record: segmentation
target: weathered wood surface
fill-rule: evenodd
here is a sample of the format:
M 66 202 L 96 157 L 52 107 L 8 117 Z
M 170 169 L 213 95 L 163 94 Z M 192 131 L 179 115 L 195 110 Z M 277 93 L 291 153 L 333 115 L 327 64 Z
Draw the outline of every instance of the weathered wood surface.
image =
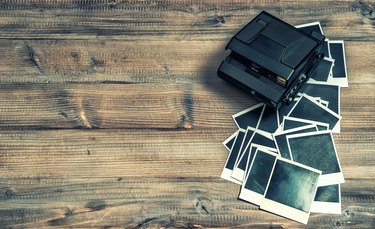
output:
M 343 89 L 341 99 L 342 133 L 334 135 L 346 181 L 342 188 L 342 215 L 312 214 L 307 227 L 314 228 L 332 227 L 375 228 L 375 89 L 375 55 L 374 2 L 362 1 L 222 1 L 178 1 L 60 0 L 0 0 L 0 228 L 86 227 L 93 228 L 157 228 L 264 227 L 305 227 L 297 223 L 260 210 L 237 199 L 239 187 L 219 179 L 227 154 L 221 142 L 235 130 L 231 115 L 257 102 L 216 77 L 216 70 L 225 53 L 223 49 L 229 38 L 261 10 L 267 10 L 293 24 L 299 24 L 320 20 L 329 39 L 345 39 L 350 88 Z

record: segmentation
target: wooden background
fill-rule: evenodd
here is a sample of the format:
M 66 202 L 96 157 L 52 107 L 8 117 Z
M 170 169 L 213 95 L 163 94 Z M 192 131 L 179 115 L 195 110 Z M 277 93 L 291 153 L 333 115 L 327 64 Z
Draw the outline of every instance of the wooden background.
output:
M 263 9 L 293 24 L 300 24 L 319 20 L 328 38 L 345 40 L 350 88 L 343 89 L 341 98 L 342 132 L 334 135 L 346 182 L 342 187 L 342 215 L 312 214 L 307 227 L 313 228 L 332 227 L 375 228 L 375 35 L 375 2 L 359 1 L 219 0 L 144 0 L 0 0 L 0 228 L 86 227 L 95 228 L 140 228 L 265 227 L 305 227 L 300 224 L 260 210 L 253 205 L 237 200 L 239 187 L 219 178 L 228 153 L 220 143 L 236 129 L 230 116 L 256 103 L 254 99 L 219 79 L 216 75 L 218 65 L 225 55 L 224 46 L 237 31 Z

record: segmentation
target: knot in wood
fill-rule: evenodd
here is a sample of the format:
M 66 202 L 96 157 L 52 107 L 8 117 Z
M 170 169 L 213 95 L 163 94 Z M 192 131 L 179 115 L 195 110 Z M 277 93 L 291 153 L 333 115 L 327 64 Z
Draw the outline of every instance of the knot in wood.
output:
M 358 8 L 362 17 L 366 17 L 364 18 L 371 20 L 375 20 L 375 14 L 374 10 L 375 6 L 369 3 L 370 2 L 363 1 L 359 1 L 359 4 L 356 4 L 354 7 L 354 8 Z
M 5 199 L 9 199 L 13 197 L 14 195 L 14 191 L 11 189 L 5 189 L 2 194 L 3 198 Z
M 216 21 L 221 24 L 223 24 L 227 21 L 226 20 L 224 16 L 217 15 L 216 17 Z
M 355 215 L 354 214 L 351 210 L 350 210 L 348 209 L 344 211 L 344 215 L 349 218 Z
M 334 220 L 333 226 L 338 227 L 343 226 L 343 222 L 340 220 L 336 220 L 335 222 Z
M 109 6 L 112 8 L 114 8 L 117 4 L 116 0 L 110 0 L 109 2 Z
M 212 202 L 209 198 L 205 197 L 198 197 L 196 200 L 196 202 L 195 207 L 199 214 L 206 215 L 211 215 L 213 211 L 213 206 Z

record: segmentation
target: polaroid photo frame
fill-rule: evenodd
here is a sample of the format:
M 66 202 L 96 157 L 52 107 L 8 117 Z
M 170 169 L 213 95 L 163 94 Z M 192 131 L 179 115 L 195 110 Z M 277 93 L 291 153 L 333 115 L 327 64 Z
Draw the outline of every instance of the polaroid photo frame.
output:
M 275 132 L 279 125 L 279 121 L 278 112 L 274 109 L 267 106 L 266 106 L 263 111 L 259 122 L 258 129 L 268 133 L 268 137 L 272 138 L 271 133 Z
M 328 101 L 328 108 L 334 112 L 339 115 L 341 114 L 340 103 L 340 90 L 341 92 L 340 86 L 331 83 L 323 82 L 308 81 L 307 83 L 302 86 L 300 90 L 305 94 L 314 95 L 312 96 L 317 95 L 321 96 L 324 100 Z M 335 127 L 334 132 L 340 133 L 341 127 L 340 129 L 341 124 L 341 120 L 340 120 Z
M 303 94 L 304 93 L 297 93 L 297 94 L 293 101 L 288 105 L 289 104 L 284 104 L 282 107 L 277 110 L 277 114 L 279 118 L 279 122 L 280 124 L 281 125 L 283 121 L 283 117 L 287 116 L 294 107 L 296 103 L 300 100 Z M 317 97 L 310 96 L 306 94 L 305 95 L 305 96 L 313 100 L 317 100 L 321 98 Z M 280 125 L 279 127 L 276 131 L 279 131 L 280 129 Z
M 316 101 L 311 99 L 305 94 L 302 95 L 302 96 L 297 102 L 291 110 L 287 116 L 292 117 L 311 120 L 314 121 L 326 123 L 330 124 L 329 125 L 329 129 L 333 131 L 333 132 L 337 132 L 339 131 L 339 127 L 337 127 L 337 125 L 341 119 L 341 116 L 337 114 L 328 108 L 324 106 Z
M 241 146 L 238 153 L 235 161 L 235 165 L 233 169 L 234 170 L 236 166 L 237 165 L 240 158 L 241 158 L 245 151 L 247 146 L 251 141 L 252 140 L 254 135 L 255 135 L 255 131 L 257 131 L 257 129 L 250 127 L 249 126 L 246 130 Z
M 336 184 L 334 185 L 324 186 L 318 187 L 314 200 L 311 206 L 311 212 L 318 213 L 337 214 L 341 214 L 341 189 L 340 184 Z
M 282 117 L 287 116 L 288 116 L 288 115 L 298 101 L 299 101 L 300 97 L 299 98 L 295 98 L 295 100 L 291 101 L 290 104 L 285 104 L 278 109 L 277 111 L 279 119 L 279 124 L 281 124 L 283 120 L 282 121 Z M 277 132 L 279 130 L 278 128 Z
M 235 132 L 229 137 L 224 141 L 222 143 L 226 149 L 230 152 L 230 151 L 232 147 L 236 137 L 238 133 L 238 131 Z
M 318 130 L 316 126 L 317 125 L 311 124 L 303 126 L 276 133 L 273 134 L 273 138 L 275 143 L 278 154 L 282 157 L 287 159 L 291 159 L 292 158 L 288 147 L 287 140 L 287 136 L 291 134 L 303 133 L 310 132 L 315 132 Z
M 232 117 L 235 123 L 239 129 L 246 130 L 248 126 L 255 128 L 257 128 L 259 124 L 259 122 L 265 108 L 265 104 L 264 103 L 260 103 L 253 106 L 233 115 Z
M 326 82 L 322 82 L 312 81 L 309 80 L 307 83 L 302 86 L 300 90 L 304 93 L 311 96 L 315 96 L 320 95 L 321 99 L 325 100 L 329 102 L 328 107 L 330 109 L 339 115 L 340 115 L 340 87 L 337 85 L 330 83 Z
M 286 136 L 287 140 L 288 147 L 292 160 L 306 165 L 322 171 L 322 174 L 318 185 L 323 186 L 343 183 L 345 182 L 338 156 L 336 148 L 331 131 L 327 130 L 328 131 L 324 131 L 305 133 L 295 134 Z
M 246 136 L 241 148 L 242 152 L 241 155 L 239 154 L 232 172 L 232 178 L 234 178 L 242 182 L 243 181 L 244 173 L 246 166 L 247 161 L 247 157 L 252 157 L 253 155 L 252 148 L 251 150 L 251 145 L 255 143 L 266 148 L 271 149 L 269 150 L 275 149 L 274 151 L 276 152 L 275 145 L 272 138 L 269 137 L 269 133 L 267 133 L 258 129 L 255 129 L 251 127 L 248 127 L 247 132 L 251 132 L 252 134 L 250 138 L 249 137 L 247 142 L 246 140 Z
M 321 171 L 287 159 L 278 158 L 274 166 L 271 177 L 267 186 L 264 197 L 261 202 L 260 207 L 262 209 L 299 222 L 305 224 L 307 224 L 310 213 L 311 205 L 316 194 L 319 179 L 321 175 Z
M 266 148 L 258 147 L 254 155 L 253 159 L 248 161 L 246 171 L 246 175 L 242 186 L 240 191 L 239 198 L 243 200 L 254 204 L 259 206 L 260 205 L 264 195 L 266 187 L 271 177 L 271 173 L 278 157 L 279 156 L 275 153 L 267 150 Z
M 237 180 L 241 182 L 243 182 L 244 178 L 247 160 L 251 155 L 250 154 L 251 147 L 248 145 L 245 149 L 244 153 L 243 154 L 239 160 L 238 165 L 237 163 L 233 169 L 231 176 L 232 178 Z
M 346 62 L 344 41 L 342 40 L 330 40 L 329 43 L 330 50 L 332 58 L 335 59 L 335 65 L 332 70 L 332 74 L 331 77 L 329 77 L 327 82 L 333 83 L 338 85 L 341 87 L 348 87 L 348 79 Z
M 321 25 L 319 21 L 317 22 L 313 22 L 304 24 L 296 25 L 295 27 L 309 34 L 311 34 L 312 31 L 314 31 L 323 35 L 324 35 L 324 33 Z M 329 46 L 329 40 L 327 37 L 323 45 L 323 52 L 325 57 L 330 58 L 331 58 L 331 56 Z
M 232 172 L 232 178 L 233 178 L 239 181 L 243 182 L 245 177 L 246 170 L 249 161 L 251 162 L 255 154 L 255 151 L 259 148 L 263 148 L 261 149 L 267 150 L 276 154 L 277 154 L 277 149 L 262 145 L 254 143 L 251 143 L 251 144 L 247 146 L 245 152 L 240 159 L 238 164 L 236 164 Z
M 324 56 L 329 58 L 332 59 L 331 52 L 330 54 L 329 39 L 327 38 L 325 38 L 325 41 L 323 45 L 323 50 Z
M 245 131 L 243 130 L 239 130 L 231 149 L 231 150 L 227 158 L 227 160 L 224 166 L 223 170 L 221 174 L 221 178 L 228 181 L 241 185 L 241 182 L 232 178 L 231 175 L 233 169 L 235 164 L 235 161 L 239 152 L 240 148 L 242 144 L 245 133 Z
M 314 31 L 322 35 L 324 35 L 321 25 L 319 21 L 315 22 L 313 22 L 304 24 L 296 25 L 295 28 L 299 28 L 298 29 L 303 31 L 309 34 L 311 34 L 312 31 Z
M 328 81 L 330 73 L 331 73 L 334 66 L 334 64 L 335 60 L 327 57 L 324 57 L 319 63 L 316 68 L 311 75 L 310 80 L 312 80 L 326 82 Z
M 329 128 L 329 124 L 327 123 L 318 122 L 309 120 L 291 117 L 289 117 L 285 116 L 283 122 L 283 129 L 281 130 L 285 131 L 291 129 L 297 128 L 303 126 L 310 125 L 312 124 L 317 126 L 318 131 L 323 130 L 328 130 Z

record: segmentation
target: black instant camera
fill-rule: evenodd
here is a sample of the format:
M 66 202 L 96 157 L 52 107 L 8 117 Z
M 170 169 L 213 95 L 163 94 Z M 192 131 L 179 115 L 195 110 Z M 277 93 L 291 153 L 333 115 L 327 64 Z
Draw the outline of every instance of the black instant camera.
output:
M 278 109 L 285 103 L 287 104 L 293 100 L 299 89 L 308 79 L 324 55 L 321 49 L 324 42 L 324 36 L 315 32 L 308 34 L 263 11 L 234 36 L 226 46 L 231 52 L 221 64 L 218 70 L 218 76 L 227 81 L 250 93 L 269 106 Z

